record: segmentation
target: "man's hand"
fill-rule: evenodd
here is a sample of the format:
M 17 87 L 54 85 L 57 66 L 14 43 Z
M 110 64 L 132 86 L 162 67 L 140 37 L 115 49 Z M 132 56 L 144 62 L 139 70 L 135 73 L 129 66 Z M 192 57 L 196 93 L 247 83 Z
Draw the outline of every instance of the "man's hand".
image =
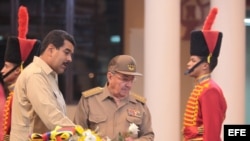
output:
M 203 125 L 198 127 L 194 126 L 186 127 L 183 129 L 183 134 L 188 138 L 192 138 L 198 136 L 196 135 L 200 135 L 204 134 L 204 129 Z
M 201 126 L 197 128 L 198 134 L 204 134 L 204 128 L 205 127 Z

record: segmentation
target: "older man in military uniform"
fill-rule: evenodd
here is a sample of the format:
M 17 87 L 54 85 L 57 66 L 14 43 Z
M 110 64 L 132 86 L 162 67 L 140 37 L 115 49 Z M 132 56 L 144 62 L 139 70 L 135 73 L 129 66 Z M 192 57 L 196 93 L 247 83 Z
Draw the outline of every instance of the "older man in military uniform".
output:
M 118 55 L 109 61 L 107 76 L 107 84 L 103 87 L 97 87 L 86 91 L 82 93 L 82 96 L 78 104 L 74 118 L 74 122 L 84 127 L 85 128 L 89 128 L 98 132 L 103 138 L 107 138 L 118 141 L 122 139 L 128 141 L 154 141 L 154 133 L 151 126 L 151 117 L 150 112 L 145 102 L 146 102 L 145 98 L 130 91 L 135 80 L 135 76 L 140 76 L 143 74 L 136 72 L 136 63 L 133 57 L 128 55 Z M 136 128 L 137 126 L 136 132 L 130 132 L 129 129 L 134 124 Z

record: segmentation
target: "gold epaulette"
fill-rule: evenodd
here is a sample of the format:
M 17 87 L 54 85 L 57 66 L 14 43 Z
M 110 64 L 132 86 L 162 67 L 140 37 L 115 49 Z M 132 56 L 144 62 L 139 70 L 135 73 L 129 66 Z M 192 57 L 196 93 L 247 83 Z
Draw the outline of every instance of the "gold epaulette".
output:
M 84 97 L 89 97 L 96 94 L 100 93 L 104 90 L 103 89 L 102 87 L 97 87 L 90 89 L 86 91 L 83 91 L 82 94 Z
M 143 97 L 137 94 L 133 93 L 131 95 L 137 100 L 144 104 L 146 103 L 146 98 Z

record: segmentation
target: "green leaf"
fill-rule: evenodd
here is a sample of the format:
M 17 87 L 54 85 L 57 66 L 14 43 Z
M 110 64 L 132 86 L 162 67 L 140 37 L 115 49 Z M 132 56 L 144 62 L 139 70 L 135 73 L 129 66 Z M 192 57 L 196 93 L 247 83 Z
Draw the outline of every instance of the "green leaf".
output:
M 124 141 L 124 139 L 121 133 L 119 131 L 119 136 L 118 140 L 120 141 Z

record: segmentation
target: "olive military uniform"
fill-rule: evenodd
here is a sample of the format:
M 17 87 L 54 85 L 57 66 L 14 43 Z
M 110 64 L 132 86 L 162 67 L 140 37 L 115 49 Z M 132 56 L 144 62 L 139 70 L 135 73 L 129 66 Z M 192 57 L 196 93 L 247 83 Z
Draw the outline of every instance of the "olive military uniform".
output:
M 153 141 L 154 135 L 151 125 L 151 116 L 148 108 L 145 103 L 145 98 L 142 97 L 136 94 L 130 94 L 126 99 L 122 100 L 120 106 L 117 106 L 115 102 L 106 85 L 104 88 L 98 87 L 92 89 L 84 92 L 82 94 L 81 100 L 80 100 L 76 110 L 76 114 L 74 120 L 75 123 L 80 125 L 85 128 L 89 128 L 93 130 L 97 130 L 98 134 L 100 134 L 103 138 L 108 137 L 111 139 L 117 139 L 119 133 L 124 134 L 122 133 L 128 132 L 128 130 L 130 123 L 136 124 L 139 128 L 138 137 L 140 141 Z

